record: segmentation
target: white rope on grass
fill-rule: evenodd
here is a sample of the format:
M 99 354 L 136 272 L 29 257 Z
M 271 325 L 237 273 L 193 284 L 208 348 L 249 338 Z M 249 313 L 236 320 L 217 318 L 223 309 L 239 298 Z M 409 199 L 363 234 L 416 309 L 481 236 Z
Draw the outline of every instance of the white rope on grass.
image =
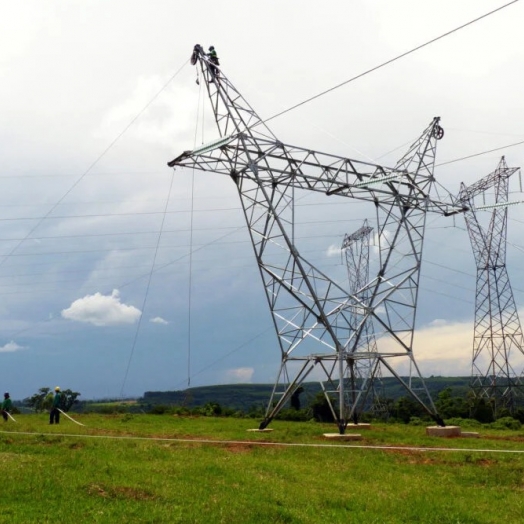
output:
M 240 445 L 286 447 L 321 448 L 335 448 L 392 451 L 440 452 L 491 453 L 524 454 L 524 449 L 511 450 L 495 449 L 450 448 L 434 447 L 414 447 L 404 446 L 335 444 L 284 443 L 280 442 L 229 440 L 197 439 L 157 437 L 122 436 L 102 435 L 87 435 L 60 433 L 52 433 L 13 431 L 0 431 L 1 434 L 60 437 L 87 438 L 94 438 L 118 440 L 135 440 L 165 442 L 170 442 L 217 445 Z
M 63 414 L 65 416 L 70 420 L 75 423 L 81 426 L 85 426 L 85 425 L 75 420 L 70 416 L 66 413 L 60 409 L 57 408 L 59 412 Z

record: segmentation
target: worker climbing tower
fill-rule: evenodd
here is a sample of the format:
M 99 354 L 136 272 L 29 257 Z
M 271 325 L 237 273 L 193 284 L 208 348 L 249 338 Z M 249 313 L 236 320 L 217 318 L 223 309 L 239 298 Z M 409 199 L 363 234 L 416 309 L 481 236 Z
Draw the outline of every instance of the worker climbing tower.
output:
M 318 379 L 323 388 L 341 434 L 357 413 L 356 398 L 366 394 L 364 390 L 347 393 L 351 383 L 357 383 L 355 372 L 364 361 L 369 368 L 376 361 L 395 377 L 438 423 L 442 424 L 415 360 L 412 348 L 426 216 L 428 211 L 446 214 L 458 212 L 457 207 L 429 196 L 434 185 L 433 171 L 437 141 L 444 135 L 438 117 L 434 119 L 393 168 L 341 157 L 285 144 L 278 140 L 216 64 L 212 63 L 200 45 L 195 45 L 192 58 L 205 83 L 220 136 L 213 142 L 183 153 L 167 164 L 172 167 L 187 167 L 226 175 L 236 185 L 269 305 L 280 349 L 280 367 L 261 429 L 266 427 L 308 377 Z M 360 293 L 353 294 L 305 258 L 295 238 L 295 195 L 302 191 L 314 191 L 332 198 L 357 199 L 368 202 L 376 216 L 378 270 L 364 285 Z M 371 319 L 376 328 L 377 352 L 361 351 L 366 327 Z
M 472 364 L 471 387 L 477 397 L 489 401 L 496 416 L 501 408 L 507 408 L 511 412 L 524 401 L 524 381 L 523 370 L 524 342 L 522 330 L 506 266 L 506 248 L 509 184 L 510 177 L 520 168 L 509 168 L 503 156 L 495 171 L 468 187 L 461 183 L 459 199 L 465 210 L 464 215 L 472 246 L 477 269 L 476 282 L 475 317 Z M 489 192 L 494 192 L 494 203 L 475 207 L 475 201 L 482 197 L 484 201 Z M 491 211 L 488 225 L 483 227 L 478 215 Z M 520 366 L 520 371 L 515 366 Z

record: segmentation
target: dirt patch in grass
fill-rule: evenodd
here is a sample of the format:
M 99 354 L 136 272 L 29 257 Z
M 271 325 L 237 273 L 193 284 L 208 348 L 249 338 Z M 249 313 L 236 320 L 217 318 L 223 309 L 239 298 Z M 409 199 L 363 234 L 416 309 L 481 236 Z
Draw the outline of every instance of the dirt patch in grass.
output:
M 151 500 L 155 498 L 153 494 L 147 491 L 135 488 L 129 487 L 124 487 L 122 486 L 120 487 L 113 488 L 113 492 L 118 496 L 122 498 L 137 500 Z
M 244 443 L 230 443 L 226 445 L 225 444 L 225 449 L 230 452 L 233 453 L 247 453 L 252 451 L 253 449 L 253 445 Z
M 477 459 L 473 462 L 477 465 L 483 466 L 486 467 L 494 466 L 494 465 L 498 464 L 498 461 L 494 459 Z
M 97 437 L 101 436 L 120 437 L 137 437 L 141 438 L 143 436 L 129 431 L 125 431 L 118 429 L 113 429 L 97 428 L 97 429 L 88 433 L 89 436 L 93 436 Z
M 524 436 L 511 436 L 507 435 L 509 436 L 483 436 L 482 438 L 486 440 L 499 440 L 503 441 L 520 442 L 524 442 Z
M 405 449 L 407 450 L 397 449 L 386 449 L 385 451 L 393 454 L 400 455 L 407 458 L 407 462 L 410 464 L 418 464 L 433 465 L 442 464 L 446 462 L 445 460 L 440 460 L 436 458 L 428 456 L 425 452 L 413 450 Z
M 171 440 L 188 440 L 198 442 L 198 440 L 203 440 L 209 437 L 195 437 L 194 435 L 190 434 L 153 434 L 155 433 L 148 435 L 147 434 L 146 438 L 156 439 Z
M 464 461 L 450 460 L 443 457 L 442 459 L 434 456 L 428 456 L 426 452 L 414 450 L 391 449 L 386 451 L 406 458 L 406 462 L 410 464 L 437 465 L 450 465 L 459 467 L 468 464 L 477 465 L 483 467 L 491 467 L 497 465 L 498 461 L 494 459 L 481 458 L 475 459 L 468 455 L 465 457 Z
M 148 491 L 137 488 L 125 486 L 108 487 L 96 484 L 91 484 L 87 489 L 88 495 L 98 496 L 106 498 L 122 498 L 134 500 L 153 500 L 156 496 Z

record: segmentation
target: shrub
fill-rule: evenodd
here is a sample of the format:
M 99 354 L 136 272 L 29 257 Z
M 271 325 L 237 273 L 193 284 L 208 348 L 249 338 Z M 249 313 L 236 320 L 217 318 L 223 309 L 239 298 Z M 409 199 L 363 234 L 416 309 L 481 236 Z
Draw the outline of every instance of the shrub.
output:
M 482 427 L 481 423 L 474 419 L 457 417 L 453 417 L 455 418 L 450 418 L 445 420 L 446 424 L 452 426 L 466 426 L 471 428 L 475 428 Z
M 184 406 L 172 406 L 171 411 L 172 414 L 176 416 L 189 416 L 192 414 L 190 409 Z
M 520 421 L 515 419 L 511 417 L 503 417 L 490 424 L 490 427 L 494 429 L 504 429 L 517 430 L 521 429 L 522 425 Z
M 150 414 L 161 415 L 162 415 L 169 412 L 170 410 L 170 406 L 162 404 L 158 404 L 153 406 L 149 412 Z
M 196 408 L 193 411 L 195 415 L 210 416 L 223 416 L 223 410 L 222 406 L 218 403 L 214 402 L 209 402 L 204 405 Z
M 297 410 L 294 408 L 289 408 L 287 409 L 283 409 L 277 414 L 276 418 L 280 420 L 295 421 L 307 421 L 311 419 L 311 413 L 309 410 L 301 409 Z

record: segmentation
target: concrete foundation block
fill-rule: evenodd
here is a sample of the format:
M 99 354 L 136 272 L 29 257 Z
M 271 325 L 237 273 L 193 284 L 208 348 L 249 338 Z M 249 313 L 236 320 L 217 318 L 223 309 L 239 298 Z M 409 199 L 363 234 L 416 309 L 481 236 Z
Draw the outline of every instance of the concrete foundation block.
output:
M 436 426 L 426 427 L 426 436 L 443 437 L 461 437 L 461 426 L 448 426 L 444 427 Z
M 356 433 L 348 434 L 347 433 L 342 435 L 338 433 L 324 433 L 323 436 L 328 439 L 334 440 L 353 441 L 361 440 L 362 438 L 360 434 L 354 434 Z
M 348 430 L 367 430 L 371 429 L 371 424 L 367 423 L 360 423 L 358 424 L 348 424 L 346 428 L 346 432 Z

